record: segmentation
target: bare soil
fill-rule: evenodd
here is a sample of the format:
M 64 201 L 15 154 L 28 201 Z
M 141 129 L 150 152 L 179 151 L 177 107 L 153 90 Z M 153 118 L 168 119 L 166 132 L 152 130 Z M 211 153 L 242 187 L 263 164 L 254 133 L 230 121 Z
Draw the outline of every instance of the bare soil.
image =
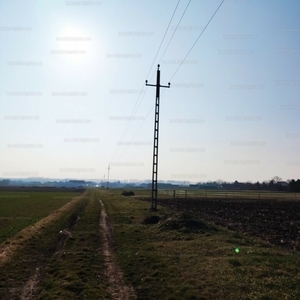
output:
M 40 280 L 40 269 L 41 268 L 37 267 L 34 273 L 24 285 L 21 291 L 20 295 L 20 299 L 23 300 L 29 300 L 34 299 L 34 294 L 36 290 L 37 285 Z
M 180 211 L 187 211 L 196 215 L 207 221 L 213 222 L 218 225 L 253 236 L 260 237 L 271 244 L 279 245 L 292 250 L 300 251 L 300 201 L 296 200 L 248 200 L 226 199 L 182 199 L 178 200 L 168 199 L 159 199 L 158 204 Z M 143 200 L 152 201 L 144 198 Z

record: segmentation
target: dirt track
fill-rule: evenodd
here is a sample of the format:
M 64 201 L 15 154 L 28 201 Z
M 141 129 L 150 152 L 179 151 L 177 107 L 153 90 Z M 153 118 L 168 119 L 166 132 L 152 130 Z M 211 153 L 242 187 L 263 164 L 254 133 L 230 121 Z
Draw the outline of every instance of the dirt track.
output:
M 4 268 L 10 264 L 10 260 L 14 261 L 14 254 L 25 249 L 33 236 L 42 238 L 44 225 L 49 225 L 63 217 L 68 213 L 73 210 L 73 212 L 68 222 L 68 226 L 60 231 L 58 238 L 54 239 L 56 243 L 52 243 L 48 253 L 41 253 L 42 256 L 60 260 L 65 251 L 65 247 L 72 235 L 76 233 L 75 225 L 81 221 L 81 217 L 84 213 L 88 201 L 82 201 L 86 196 L 86 192 L 78 197 L 73 199 L 68 203 L 59 209 L 37 223 L 22 230 L 14 237 L 9 240 L 10 244 L 2 244 L 0 250 L 0 266 Z M 122 271 L 118 265 L 114 248 L 114 243 L 113 230 L 109 222 L 103 203 L 99 200 L 100 205 L 99 228 L 100 233 L 96 250 L 100 255 L 104 255 L 105 266 L 103 269 L 103 274 L 107 279 L 109 286 L 107 290 L 113 299 L 122 300 L 136 299 L 133 288 L 125 285 Z M 25 256 L 21 256 L 20 259 L 35 262 L 32 264 L 28 264 L 27 272 L 23 274 L 20 281 L 11 281 L 10 287 L 4 288 L 6 291 L 0 298 L 10 300 L 14 299 L 29 300 L 35 299 L 37 294 L 41 291 L 40 283 L 43 281 L 45 276 L 49 276 L 46 271 L 48 267 L 48 260 L 36 260 L 33 253 L 29 252 Z M 4 281 L 10 282 L 9 278 Z M 5 287 L 0 284 L 0 288 Z
M 125 285 L 122 272 L 120 268 L 117 263 L 116 257 L 113 245 L 114 244 L 112 228 L 108 220 L 108 219 L 103 202 L 99 200 L 101 207 L 101 211 L 100 226 L 102 230 L 103 234 L 103 242 L 102 249 L 105 256 L 106 268 L 107 266 L 106 274 L 108 278 L 110 285 L 109 290 L 113 298 L 117 300 L 127 300 L 136 298 L 134 292 L 133 288 Z

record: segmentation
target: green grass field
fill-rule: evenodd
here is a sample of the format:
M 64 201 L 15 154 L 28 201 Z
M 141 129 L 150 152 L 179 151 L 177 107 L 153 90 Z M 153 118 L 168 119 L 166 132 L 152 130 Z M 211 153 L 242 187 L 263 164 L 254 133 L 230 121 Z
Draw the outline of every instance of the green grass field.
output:
M 35 223 L 39 220 L 45 217 L 65 204 L 75 197 L 79 195 L 79 193 L 65 192 L 30 192 L 0 191 L 0 243 L 11 237 L 24 228 Z
M 0 267 L 0 299 L 19 299 L 20 295 L 29 299 L 109 299 L 107 288 L 107 283 L 104 273 L 104 269 L 103 256 L 101 252 L 100 234 L 99 227 L 99 217 L 100 205 L 93 192 L 92 190 L 78 202 L 71 206 L 69 210 L 62 213 L 61 218 L 44 226 L 40 233 L 31 237 L 28 242 L 24 242 L 17 250 L 9 261 L 5 265 Z M 38 283 L 31 295 L 25 294 L 24 290 L 29 284 L 28 283 L 36 276 Z M 63 243 L 65 236 L 60 233 L 63 229 L 67 229 L 73 234 Z M 62 197 L 64 194 L 57 194 L 56 197 Z

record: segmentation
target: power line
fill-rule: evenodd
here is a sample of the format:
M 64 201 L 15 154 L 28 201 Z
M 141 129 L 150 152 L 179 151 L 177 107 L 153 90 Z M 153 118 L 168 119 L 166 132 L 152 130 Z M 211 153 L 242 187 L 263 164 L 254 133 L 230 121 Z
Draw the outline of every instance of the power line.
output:
M 178 1 L 171 18 L 164 34 L 163 38 L 157 51 L 150 68 L 148 73 L 146 77 L 147 78 L 148 78 L 154 63 L 155 63 L 155 61 L 162 45 L 169 28 L 175 14 L 178 6 L 180 2 L 180 0 Z
M 121 140 L 122 142 L 125 135 L 126 134 L 129 127 L 133 118 L 133 117 L 139 106 L 139 104 L 135 112 L 135 108 L 138 103 L 138 101 L 141 95 L 143 90 L 142 89 L 144 88 L 144 84 L 141 89 L 139 95 L 136 101 L 131 114 L 129 119 L 126 124 L 125 128 L 121 136 L 120 142 Z M 119 147 L 117 147 L 112 157 L 112 158 L 111 162 L 113 160 L 117 152 L 118 148 Z
M 185 13 L 191 2 L 191 0 L 190 0 L 185 9 L 175 29 L 165 49 L 159 61 L 161 61 L 165 53 L 168 48 L 169 45 L 173 38 L 173 37 L 175 34 L 179 25 L 185 14 Z
M 219 9 L 225 0 L 223 0 L 218 7 L 202 31 L 199 35 L 194 43 L 186 55 L 177 69 L 173 75 L 170 80 L 171 81 L 174 77 L 183 63 L 198 41 L 200 37 L 201 37 L 205 30 L 208 26 L 209 24 L 212 20 Z M 148 117 L 150 113 L 153 109 L 154 106 L 153 105 L 151 109 L 148 113 L 146 117 L 143 121 L 141 125 L 140 125 L 138 129 L 135 133 L 131 141 L 133 140 L 133 139 L 136 135 Z M 185 12 L 184 12 L 181 18 L 182 18 Z M 186 8 L 187 9 L 188 5 Z M 188 4 L 189 6 L 189 3 Z M 181 22 L 181 19 L 180 20 Z
M 163 37 L 159 47 L 154 58 L 150 68 L 148 74 L 146 78 L 148 78 L 149 75 L 154 64 L 161 47 L 163 43 L 170 26 L 170 25 L 177 10 L 179 4 L 181 0 L 179 0 L 174 10 L 168 25 L 166 29 Z M 142 88 L 138 98 L 136 102 L 131 115 L 130 118 L 129 122 L 126 125 L 131 124 L 130 121 L 132 116 L 136 113 L 142 101 L 145 94 L 143 96 L 140 100 L 139 104 L 138 105 L 137 105 L 138 101 L 139 97 L 140 98 L 143 88 Z M 135 107 L 136 107 L 136 110 L 134 114 L 134 111 Z M 187 7 L 184 12 L 185 14 Z M 191 0 L 189 2 L 190 4 Z M 173 37 L 174 33 L 172 36 Z M 182 17 L 181 18 L 182 20 Z M 170 44 L 170 41 L 169 42 Z M 125 129 L 126 131 L 126 128 Z M 123 138 L 123 135 L 122 136 Z
M 123 141 L 123 139 L 131 123 L 132 119 L 132 118 L 137 111 L 142 101 L 145 94 L 143 95 L 141 99 L 140 98 L 144 87 L 144 85 L 143 85 L 138 97 L 136 101 L 133 109 L 129 119 L 121 136 L 121 140 L 119 141 Z M 146 78 L 148 77 L 159 52 L 168 31 L 171 23 L 176 12 L 179 4 L 181 0 L 178 0 L 177 4 L 174 10 L 170 20 L 166 29 L 164 35 L 162 39 L 159 47 L 154 58 L 150 68 L 148 74 Z M 117 152 L 118 148 L 119 147 L 117 147 L 113 155 L 112 160 L 113 160 Z
M 211 18 L 210 18 L 208 22 L 202 31 L 199 35 L 194 43 L 191 47 L 189 51 L 187 53 L 183 60 L 182 60 L 180 64 L 173 75 L 170 80 L 171 81 L 178 71 L 194 47 L 204 32 L 214 17 L 225 0 L 222 0 L 222 1 L 215 11 Z
M 176 70 L 169 81 L 173 79 L 184 62 L 196 44 L 208 26 L 220 8 L 225 0 L 222 0 L 222 1 L 213 14 L 193 44 Z M 168 25 L 162 40 L 150 68 L 148 74 L 147 78 L 148 77 L 150 73 L 156 58 L 162 45 L 175 13 L 180 2 L 180 0 L 179 0 L 175 8 L 170 21 Z M 191 1 L 192 0 L 190 0 L 184 11 L 174 32 L 169 41 L 161 58 L 161 60 L 168 47 L 186 11 Z M 130 140 L 132 141 L 150 114 L 150 113 L 153 109 L 153 105 L 151 109 L 148 113 L 146 117 L 141 124 L 135 133 L 132 139 Z M 137 104 L 142 92 L 142 89 L 141 91 L 136 102 L 129 121 L 128 121 L 127 125 L 132 121 L 132 118 L 134 110 Z M 140 102 L 137 107 L 136 110 L 137 111 L 145 94 L 141 98 Z M 124 132 L 122 136 L 123 139 L 124 135 L 124 134 L 127 128 L 128 127 L 126 125 Z

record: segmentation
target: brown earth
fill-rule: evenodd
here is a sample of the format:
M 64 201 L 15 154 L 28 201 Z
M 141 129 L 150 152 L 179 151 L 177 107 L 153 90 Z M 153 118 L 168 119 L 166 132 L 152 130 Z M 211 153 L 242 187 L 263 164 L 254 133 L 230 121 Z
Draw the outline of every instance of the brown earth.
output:
M 176 200 L 170 199 L 159 199 L 158 204 L 180 211 L 187 211 L 196 215 L 207 221 L 213 222 L 218 225 L 240 232 L 250 235 L 260 237 L 271 244 L 278 245 L 294 250 L 300 251 L 300 201 L 296 200 L 247 200 L 225 199 L 180 199 Z M 152 200 L 143 198 L 142 200 L 152 201 Z

